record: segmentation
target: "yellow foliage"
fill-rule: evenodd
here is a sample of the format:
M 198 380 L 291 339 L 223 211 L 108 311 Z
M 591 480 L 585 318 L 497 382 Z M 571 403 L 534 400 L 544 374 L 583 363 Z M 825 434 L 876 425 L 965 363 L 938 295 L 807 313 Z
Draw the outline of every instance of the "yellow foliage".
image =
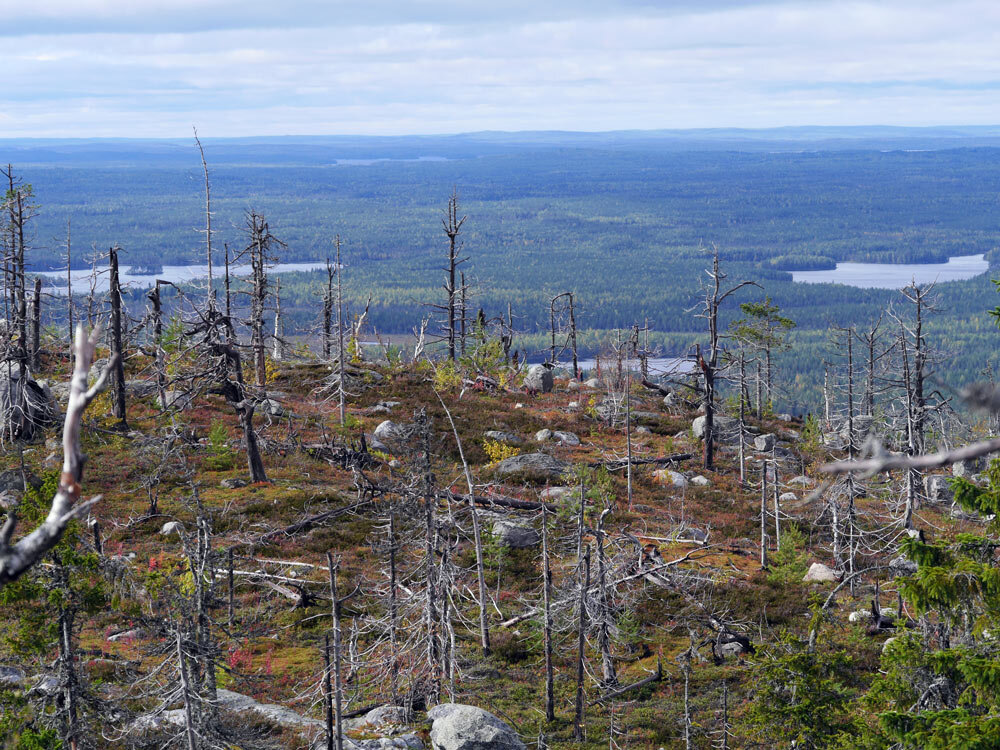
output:
M 511 446 L 499 441 L 487 439 L 484 444 L 484 449 L 489 459 L 490 465 L 496 464 L 508 458 L 518 455 L 520 452 L 518 448 Z

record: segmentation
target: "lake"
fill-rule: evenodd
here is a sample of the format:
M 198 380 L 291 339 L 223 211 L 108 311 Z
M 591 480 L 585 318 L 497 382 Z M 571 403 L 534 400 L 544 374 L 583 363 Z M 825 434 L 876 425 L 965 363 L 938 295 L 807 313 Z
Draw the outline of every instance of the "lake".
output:
M 672 357 L 648 358 L 648 369 L 651 376 L 675 376 L 690 373 L 696 371 L 696 364 L 692 359 Z M 578 363 L 581 370 L 596 374 L 596 360 L 592 358 L 581 358 Z M 557 364 L 557 369 L 563 370 L 567 373 L 572 373 L 572 361 L 567 362 L 560 360 Z M 629 359 L 628 364 L 633 371 L 639 372 L 641 367 L 638 359 Z M 602 360 L 602 368 L 615 367 L 613 360 Z
M 164 265 L 162 273 L 154 274 L 130 274 L 130 266 L 124 265 L 120 266 L 120 279 L 123 286 L 128 287 L 149 288 L 154 286 L 157 278 L 177 284 L 187 284 L 200 279 L 206 279 L 208 272 L 207 265 L 194 265 L 172 266 Z M 309 271 L 326 268 L 326 262 L 316 262 L 276 264 L 268 269 L 269 274 Z M 65 294 L 66 270 L 30 272 L 52 280 L 45 288 L 46 293 Z M 74 295 L 85 294 L 89 291 L 90 269 L 73 269 L 71 272 Z M 105 293 L 109 286 L 108 268 L 106 263 L 102 266 L 98 266 L 96 293 Z M 230 266 L 230 275 L 237 277 L 249 276 L 251 272 L 250 266 Z M 213 275 L 215 279 L 222 279 L 225 266 L 213 265 Z
M 861 263 L 850 262 L 838 263 L 835 269 L 812 271 L 791 271 L 793 281 L 805 283 L 835 283 L 864 288 L 898 289 L 909 285 L 911 281 L 921 284 L 969 279 L 986 272 L 989 266 L 983 254 L 950 257 L 947 263 L 905 264 Z

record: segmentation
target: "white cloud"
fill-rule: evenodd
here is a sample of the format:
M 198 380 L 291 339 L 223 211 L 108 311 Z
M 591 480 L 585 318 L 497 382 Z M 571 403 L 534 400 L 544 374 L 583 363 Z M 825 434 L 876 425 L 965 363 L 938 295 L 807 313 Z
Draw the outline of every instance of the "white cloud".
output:
M 297 3 L 291 5 L 184 0 L 50 2 L 16 5 L 0 0 L 0 18 L 9 16 L 0 111 L 6 115 L 0 136 L 185 136 L 193 121 L 205 135 L 452 132 L 487 129 L 601 129 L 848 124 L 992 124 L 1000 122 L 996 93 L 1000 85 L 1000 4 L 971 0 L 952 2 L 811 2 L 671 4 L 669 12 L 648 9 L 641 3 L 495 3 L 472 19 L 456 2 Z M 286 8 L 282 24 L 267 23 L 275 8 Z

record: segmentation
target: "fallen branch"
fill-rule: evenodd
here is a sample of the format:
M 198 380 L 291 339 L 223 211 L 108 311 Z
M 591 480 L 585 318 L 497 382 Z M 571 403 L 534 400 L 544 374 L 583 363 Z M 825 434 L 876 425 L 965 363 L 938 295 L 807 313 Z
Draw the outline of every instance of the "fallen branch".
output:
M 636 690 L 651 684 L 661 681 L 663 677 L 662 661 L 658 655 L 656 672 L 649 676 L 641 680 L 602 696 L 588 704 L 592 706 L 598 705 L 607 701 L 615 699 L 633 690 Z
M 473 495 L 472 500 L 478 505 L 537 511 L 541 510 L 543 506 L 551 512 L 557 512 L 557 507 L 550 503 L 544 503 L 540 501 L 532 501 L 500 496 L 483 496 Z M 437 498 L 464 502 L 468 502 L 470 495 L 462 494 L 444 490 L 436 493 Z
M 821 466 L 820 470 L 827 473 L 837 474 L 851 472 L 862 472 L 870 475 L 883 471 L 894 469 L 922 469 L 937 468 L 953 463 L 969 460 L 992 453 L 1000 452 L 1000 437 L 989 440 L 973 443 L 954 450 L 916 456 L 890 455 L 863 460 L 833 462 Z
M 282 535 L 290 536 L 312 528 L 320 523 L 342 515 L 356 511 L 372 503 L 366 499 L 346 507 L 320 513 L 281 529 L 272 530 L 263 534 L 254 541 L 255 545 L 269 541 L 275 537 Z
M 691 459 L 693 454 L 689 453 L 678 453 L 670 456 L 653 458 L 633 458 L 631 462 L 632 466 L 643 465 L 665 465 Z M 590 468 L 604 468 L 609 471 L 617 471 L 626 468 L 630 462 L 626 459 L 618 459 L 613 461 L 603 462 L 591 462 L 586 465 Z

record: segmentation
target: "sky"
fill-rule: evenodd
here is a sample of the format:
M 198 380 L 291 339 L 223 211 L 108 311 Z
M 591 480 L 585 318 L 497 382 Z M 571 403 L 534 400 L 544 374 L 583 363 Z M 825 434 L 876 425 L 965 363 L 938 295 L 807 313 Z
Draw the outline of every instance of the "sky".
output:
M 658 0 L 366 0 L 0 0 L 0 41 L 4 71 L 0 84 L 0 137 L 187 137 L 195 124 L 202 136 L 453 133 L 486 130 L 602 130 L 820 125 L 996 125 L 1000 117 L 1000 2 L 989 0 L 831 2 L 824 0 Z

